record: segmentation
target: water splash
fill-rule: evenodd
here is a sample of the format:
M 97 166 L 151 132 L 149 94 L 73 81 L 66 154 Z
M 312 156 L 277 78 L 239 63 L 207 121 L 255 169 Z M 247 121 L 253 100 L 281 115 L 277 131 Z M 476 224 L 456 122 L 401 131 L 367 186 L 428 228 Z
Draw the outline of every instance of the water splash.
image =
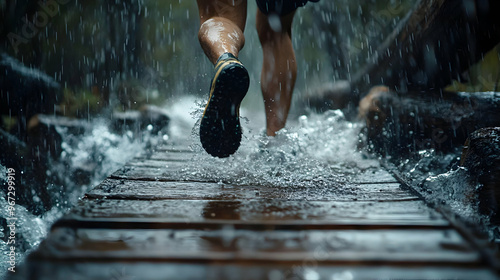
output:
M 470 186 L 471 179 L 466 168 L 461 167 L 435 176 L 429 176 L 418 188 L 427 200 L 442 205 L 447 205 L 453 212 L 458 214 L 467 220 L 475 221 L 479 218 L 478 213 L 476 191 L 479 186 L 471 189 Z
M 477 190 L 481 187 L 479 183 L 475 182 L 466 169 L 458 165 L 460 157 L 459 151 L 444 154 L 438 153 L 432 149 L 427 150 L 423 150 L 418 153 L 419 158 L 415 159 L 408 159 L 400 163 L 398 167 L 405 174 L 409 184 L 428 202 L 457 215 L 467 222 L 478 225 L 487 224 L 487 217 L 479 213 L 478 206 Z
M 268 137 L 263 132 L 262 117 L 265 112 L 255 112 L 243 107 L 241 112 L 244 135 L 240 149 L 234 155 L 224 159 L 214 158 L 204 152 L 199 142 L 197 123 L 203 111 L 204 103 L 197 98 L 186 96 L 166 108 L 171 118 L 168 136 L 163 134 L 151 135 L 148 130 L 139 136 L 129 131 L 121 135 L 111 132 L 106 121 L 96 119 L 92 124 L 93 130 L 83 135 L 71 135 L 61 128 L 57 128 L 63 137 L 61 160 L 52 164 L 51 173 L 63 176 L 60 197 L 60 204 L 41 216 L 34 216 L 20 206 L 18 212 L 24 222 L 20 227 L 26 247 L 24 252 L 28 252 L 37 246 L 46 234 L 48 227 L 70 207 L 75 204 L 85 191 L 96 185 L 112 172 L 140 153 L 161 142 L 188 144 L 195 152 L 192 158 L 180 172 L 186 178 L 204 178 L 223 183 L 231 183 L 240 185 L 255 184 L 279 188 L 308 188 L 320 197 L 325 190 L 343 195 L 358 196 L 349 187 L 349 183 L 360 172 L 380 169 L 378 159 L 371 159 L 358 149 L 363 124 L 347 121 L 341 111 L 328 111 L 324 113 L 290 118 L 288 126 L 273 137 Z M 464 171 L 460 169 L 450 172 L 450 162 L 456 161 L 456 155 L 449 155 L 443 158 L 438 156 L 432 151 L 422 151 L 420 160 L 415 163 L 406 162 L 406 172 L 420 179 L 415 182 L 422 194 L 430 199 L 443 199 L 457 211 L 470 214 L 473 209 L 468 207 L 468 193 L 461 190 L 464 179 Z M 90 183 L 83 185 L 75 185 L 70 174 L 77 167 L 91 163 L 100 165 L 93 170 Z M 0 210 L 4 211 L 6 203 L 3 193 L 0 202 Z M 5 242 L 0 239 L 0 247 L 5 253 Z M 2 255 L 2 270 L 6 264 L 4 255 Z M 1 173 L 0 181 L 4 182 L 5 172 Z M 0 171 L 5 171 L 5 167 L 0 166 Z
M 285 188 L 304 187 L 322 189 L 334 186 L 339 195 L 349 193 L 349 184 L 357 173 L 369 170 L 376 170 L 380 168 L 378 159 L 371 158 L 358 149 L 363 124 L 346 120 L 341 111 L 336 110 L 290 119 L 287 128 L 280 131 L 276 137 L 265 137 L 262 124 L 253 120 L 257 116 L 265 113 L 249 111 L 247 107 L 242 110 L 242 125 L 244 129 L 244 136 L 241 147 L 234 155 L 224 159 L 214 158 L 205 153 L 199 143 L 198 127 L 195 122 L 201 118 L 203 102 L 192 100 L 183 104 L 191 108 L 177 111 L 185 113 L 183 120 L 187 124 L 190 117 L 193 128 L 189 137 L 185 134 L 182 142 L 189 141 L 192 149 L 196 152 L 192 160 L 180 171 L 185 178 L 201 178 L 222 183 L 243 185 L 254 184 Z M 476 196 L 470 186 L 470 179 L 465 169 L 458 167 L 459 153 L 440 154 L 432 150 L 422 150 L 416 159 L 408 159 L 400 163 L 398 169 L 412 179 L 411 184 L 427 201 L 447 208 L 467 220 L 476 223 L 484 218 L 478 214 Z
M 185 143 L 189 141 L 191 149 L 195 152 L 193 158 L 180 172 L 184 178 L 202 178 L 207 180 L 233 184 L 244 185 L 256 184 L 266 186 L 291 188 L 296 187 L 321 187 L 336 186 L 349 183 L 350 177 L 363 170 L 380 168 L 377 160 L 368 160 L 357 148 L 361 124 L 347 121 L 341 111 L 329 111 L 322 114 L 313 114 L 289 120 L 289 125 L 274 137 L 269 137 L 265 135 L 263 127 L 257 128 L 254 122 L 247 119 L 256 116 L 264 115 L 264 112 L 256 112 L 243 109 L 241 113 L 242 117 L 242 125 L 244 132 L 241 146 L 235 154 L 227 158 L 221 159 L 212 157 L 205 152 L 199 142 L 199 120 L 202 114 L 203 102 L 192 100 L 183 104 L 190 109 L 176 110 L 183 113 L 184 117 L 177 116 L 187 124 L 185 120 L 191 118 L 192 132 L 171 140 Z
M 47 187 L 57 203 L 48 211 L 39 216 L 30 213 L 24 206 L 16 204 L 15 208 L 16 222 L 16 267 L 32 251 L 36 248 L 47 234 L 50 226 L 81 198 L 86 191 L 99 183 L 110 174 L 135 156 L 144 152 L 148 147 L 157 145 L 159 141 L 163 141 L 163 135 L 151 135 L 149 130 L 139 134 L 127 131 L 122 134 L 118 134 L 111 131 L 107 120 L 101 119 L 94 119 L 91 124 L 92 130 L 80 135 L 71 134 L 63 127 L 56 128 L 63 139 L 61 146 L 62 150 L 60 158 L 49 163 L 50 169 L 46 171 L 50 178 Z M 0 230 L 0 249 L 2 253 L 0 260 L 0 268 L 1 274 L 6 273 L 8 267 L 7 245 L 5 235 L 7 225 L 1 225 Z M 2 188 L 0 192 L 0 217 L 7 217 L 7 204 L 6 195 Z M 5 184 L 7 168 L 0 165 L 0 184 Z M 76 178 L 77 174 L 85 178 L 83 183 Z

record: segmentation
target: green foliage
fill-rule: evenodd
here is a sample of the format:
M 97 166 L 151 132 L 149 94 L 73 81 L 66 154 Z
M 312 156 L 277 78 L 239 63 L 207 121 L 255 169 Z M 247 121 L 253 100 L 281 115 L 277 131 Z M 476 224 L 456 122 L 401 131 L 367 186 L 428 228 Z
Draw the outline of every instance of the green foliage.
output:
M 498 91 L 500 88 L 500 45 L 497 45 L 497 47 L 487 53 L 481 61 L 469 68 L 469 81 L 460 83 L 461 82 L 455 81 L 445 89 L 449 91 L 470 92 L 479 92 Z
M 6 115 L 2 115 L 1 118 L 0 122 L 2 129 L 3 129 L 8 132 L 16 128 L 18 123 L 18 119 L 19 118 Z
M 87 118 L 94 115 L 98 114 L 101 110 L 105 104 L 96 91 L 92 92 L 93 91 L 80 90 L 76 92 L 66 87 L 63 94 L 63 102 L 59 106 L 59 113 L 67 117 Z

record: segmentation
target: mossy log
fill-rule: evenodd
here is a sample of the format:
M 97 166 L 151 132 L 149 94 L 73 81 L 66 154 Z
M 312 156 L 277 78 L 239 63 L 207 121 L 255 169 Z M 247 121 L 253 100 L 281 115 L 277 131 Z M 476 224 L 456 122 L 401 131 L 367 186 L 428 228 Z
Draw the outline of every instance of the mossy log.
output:
M 376 152 L 383 155 L 389 155 L 395 157 L 404 156 L 423 149 L 434 149 L 440 152 L 449 152 L 461 147 L 469 135 L 478 128 L 500 126 L 500 93 L 457 93 L 436 91 L 431 93 L 413 92 L 405 94 L 398 94 L 392 91 L 387 87 L 379 86 L 373 88 L 367 96 L 361 100 L 359 107 L 359 116 L 367 122 L 367 138 L 371 148 Z
M 27 210 L 34 214 L 39 215 L 49 210 L 58 202 L 49 186 L 60 184 L 57 174 L 51 174 L 46 171 L 50 170 L 51 159 L 59 159 L 62 149 L 63 138 L 59 133 L 56 127 L 64 128 L 67 133 L 73 135 L 81 134 L 89 129 L 89 125 L 86 121 L 38 114 L 32 117 L 29 121 L 27 127 L 27 135 L 25 139 L 21 139 L 12 134 L 0 129 L 0 141 L 3 146 L 0 150 L 0 162 L 4 167 L 16 169 L 17 179 L 16 197 L 18 204 L 25 206 Z M 87 172 L 87 176 L 73 176 L 73 181 L 84 180 L 87 184 L 90 174 L 93 174 L 94 170 Z M 76 175 L 82 173 L 82 167 L 73 166 L 73 170 L 67 172 L 72 172 Z M 84 169 L 89 166 L 83 166 Z
M 123 112 L 114 111 L 112 117 L 112 124 L 111 128 L 118 133 L 122 133 L 127 130 L 130 130 L 137 134 L 141 131 L 148 129 L 148 126 L 151 125 L 150 129 L 151 133 L 157 133 L 166 128 L 167 128 L 170 121 L 170 118 L 167 112 L 163 109 L 159 107 L 152 105 L 144 105 L 138 110 L 130 110 Z

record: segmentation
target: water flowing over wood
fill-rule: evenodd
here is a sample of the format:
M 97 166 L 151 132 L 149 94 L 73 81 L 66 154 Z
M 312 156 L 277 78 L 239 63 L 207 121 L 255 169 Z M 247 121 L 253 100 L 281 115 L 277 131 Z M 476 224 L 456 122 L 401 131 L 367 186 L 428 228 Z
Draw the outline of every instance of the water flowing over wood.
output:
M 438 279 L 464 278 L 497 279 L 496 262 L 486 240 L 473 234 L 438 210 L 428 207 L 417 195 L 405 188 L 390 174 L 384 170 L 362 172 L 349 178 L 342 187 L 348 191 L 339 193 L 335 184 L 318 186 L 312 189 L 308 186 L 280 187 L 251 184 L 238 185 L 220 182 L 194 174 L 186 177 L 181 168 L 195 157 L 188 147 L 167 145 L 159 148 L 152 154 L 137 157 L 89 192 L 79 205 L 55 223 L 47 239 L 29 257 L 24 269 L 30 279 L 133 279 L 276 279 L 307 279 L 311 273 L 322 279 L 331 279 L 334 275 L 358 278 L 426 279 L 431 276 Z

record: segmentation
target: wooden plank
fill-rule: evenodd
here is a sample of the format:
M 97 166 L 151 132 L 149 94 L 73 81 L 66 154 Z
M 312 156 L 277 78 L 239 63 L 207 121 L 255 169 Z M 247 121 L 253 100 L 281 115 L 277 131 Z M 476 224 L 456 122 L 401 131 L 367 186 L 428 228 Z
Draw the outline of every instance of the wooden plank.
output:
M 137 158 L 132 161 L 128 162 L 125 166 L 130 167 L 138 167 L 155 169 L 163 169 L 166 171 L 182 171 L 182 169 L 186 169 L 190 166 L 191 158 L 182 160 L 178 160 L 174 159 L 174 160 L 163 161 Z
M 190 148 L 189 144 L 194 144 L 192 143 L 188 143 L 182 142 L 184 143 L 169 142 L 169 143 L 157 145 L 153 150 L 153 151 L 157 152 L 176 153 L 192 153 L 194 152 L 192 148 Z
M 390 173 L 385 170 L 381 168 L 379 168 L 375 170 L 373 169 L 369 169 L 358 172 L 355 173 L 357 174 L 352 174 L 351 173 L 349 182 L 354 183 L 366 183 L 370 184 L 375 183 L 398 183 L 398 182 Z
M 29 261 L 29 266 L 21 271 L 29 272 L 31 279 L 38 280 L 90 279 L 97 280 L 124 279 L 158 280 L 169 279 L 187 280 L 202 279 L 218 280 L 233 279 L 249 280 L 262 279 L 400 279 L 404 280 L 425 279 L 472 279 L 493 280 L 498 279 L 494 272 L 485 268 L 475 268 L 459 266 L 445 266 L 441 267 L 417 266 L 406 267 L 385 265 L 381 266 L 355 265 L 318 265 L 315 258 L 303 260 L 300 264 L 295 265 L 275 264 L 229 264 L 211 263 L 193 264 L 174 262 L 169 263 L 157 262 L 129 262 L 91 261 L 78 263 L 74 262 L 64 262 L 37 260 Z M 27 275 L 21 279 L 29 279 Z
M 146 158 L 137 158 L 126 164 L 132 166 L 163 168 L 167 167 L 168 168 L 184 168 L 187 170 L 192 169 L 199 170 L 201 165 L 206 165 L 207 169 L 214 163 L 210 162 L 205 162 L 198 160 L 202 157 L 193 152 L 180 152 L 158 151 Z M 364 183 L 394 183 L 398 181 L 388 172 L 380 168 L 376 169 L 370 169 L 359 172 L 357 172 L 353 178 L 353 182 Z M 166 162 L 175 161 L 185 162 L 185 166 L 180 163 L 164 163 Z M 354 175 L 349 173 L 350 169 L 343 172 L 349 175 Z
M 192 181 L 194 180 L 200 182 L 216 182 L 215 180 L 209 179 L 199 178 L 195 176 L 186 176 L 182 173 L 183 163 L 181 162 L 171 162 L 168 166 L 168 171 L 165 163 L 165 166 L 153 168 L 148 166 L 135 166 L 127 165 L 119 169 L 110 175 L 109 178 L 120 179 L 134 180 L 157 181 Z
M 341 170 L 338 168 L 333 168 L 325 166 L 324 174 L 331 174 L 330 176 L 332 181 L 356 183 L 397 183 L 398 181 L 387 171 L 381 168 L 369 168 L 364 170 L 344 168 Z M 185 173 L 206 173 L 210 173 L 209 171 L 214 169 L 219 163 L 215 163 L 211 161 L 206 161 L 200 160 L 195 157 L 192 162 L 182 166 Z M 158 167 L 164 167 L 160 161 L 155 165 L 155 160 L 151 159 L 146 162 L 151 166 Z M 131 162 L 130 165 L 141 165 L 137 162 Z M 211 173 L 217 174 L 220 170 L 218 169 Z M 174 166 L 169 164 L 169 170 Z M 263 173 L 268 170 L 263 169 Z M 327 175 L 325 179 L 329 179 Z M 270 166 L 263 166 L 266 167 Z
M 177 161 L 140 160 L 131 162 L 113 173 L 109 178 L 133 180 L 158 181 L 193 181 L 202 182 L 237 181 L 238 178 L 234 176 L 230 178 L 226 175 L 220 174 L 221 170 L 214 167 L 214 163 L 210 162 L 190 161 L 191 162 Z M 329 170 L 325 170 L 325 175 L 317 182 L 304 180 L 294 184 L 313 184 L 320 185 L 326 182 L 339 183 L 397 183 L 397 180 L 385 170 L 376 170 L 370 169 L 361 171 L 359 170 L 349 170 L 343 173 L 335 169 Z
M 442 215 L 429 208 L 415 196 L 402 189 L 389 173 L 383 170 L 345 171 L 344 178 L 330 170 L 325 171 L 333 179 L 325 184 L 326 178 L 318 184 L 311 182 L 288 184 L 289 187 L 229 184 L 220 182 L 212 161 L 198 161 L 192 152 L 177 148 L 165 148 L 165 153 L 155 153 L 149 158 L 137 158 L 89 192 L 76 208 L 55 223 L 49 236 L 29 258 L 27 265 L 29 274 L 25 279 L 232 279 L 312 279 L 353 279 L 378 277 L 399 279 L 432 278 L 453 279 L 469 276 L 473 279 L 497 279 L 493 271 L 487 269 L 479 251 L 461 236 Z
M 101 259 L 120 259 L 135 260 L 207 262 L 213 261 L 224 262 L 250 262 L 254 263 L 281 262 L 299 263 L 319 255 L 318 263 L 361 263 L 380 264 L 393 263 L 415 264 L 419 263 L 464 264 L 479 264 L 480 260 L 479 254 L 470 248 L 466 242 L 453 230 L 379 230 L 373 231 L 353 230 L 267 231 L 236 230 L 230 227 L 218 230 L 144 230 L 74 229 L 62 228 L 55 229 L 49 237 L 40 247 L 34 257 L 45 259 L 49 258 L 82 260 Z
M 318 187 L 319 188 L 299 187 L 292 188 L 280 187 L 250 186 L 240 186 L 229 184 L 208 183 L 196 182 L 167 182 L 145 181 L 135 181 L 111 179 L 106 179 L 99 185 L 87 193 L 87 197 L 94 198 L 123 199 L 145 199 L 149 200 L 170 199 L 182 199 L 215 200 L 268 199 L 320 201 L 391 201 L 416 200 L 419 198 L 401 189 L 399 184 L 375 184 L 371 185 L 367 184 L 343 186 L 342 188 Z
M 151 155 L 147 157 L 137 158 L 138 159 L 150 160 L 161 161 L 189 161 L 193 159 L 196 155 L 197 154 L 191 151 L 187 152 L 188 151 L 181 151 L 169 150 L 163 151 L 159 150 L 161 151 L 156 151 L 151 154 Z
M 450 224 L 433 210 L 428 208 L 420 201 L 372 202 L 298 201 L 266 200 L 221 201 L 213 200 L 122 200 L 82 200 L 80 205 L 54 224 L 54 227 L 69 226 L 122 228 L 120 227 L 141 228 L 218 228 L 228 225 L 233 225 L 238 228 L 259 228 L 263 229 L 274 228 L 299 228 L 319 229 L 346 228 L 421 227 L 446 227 Z

